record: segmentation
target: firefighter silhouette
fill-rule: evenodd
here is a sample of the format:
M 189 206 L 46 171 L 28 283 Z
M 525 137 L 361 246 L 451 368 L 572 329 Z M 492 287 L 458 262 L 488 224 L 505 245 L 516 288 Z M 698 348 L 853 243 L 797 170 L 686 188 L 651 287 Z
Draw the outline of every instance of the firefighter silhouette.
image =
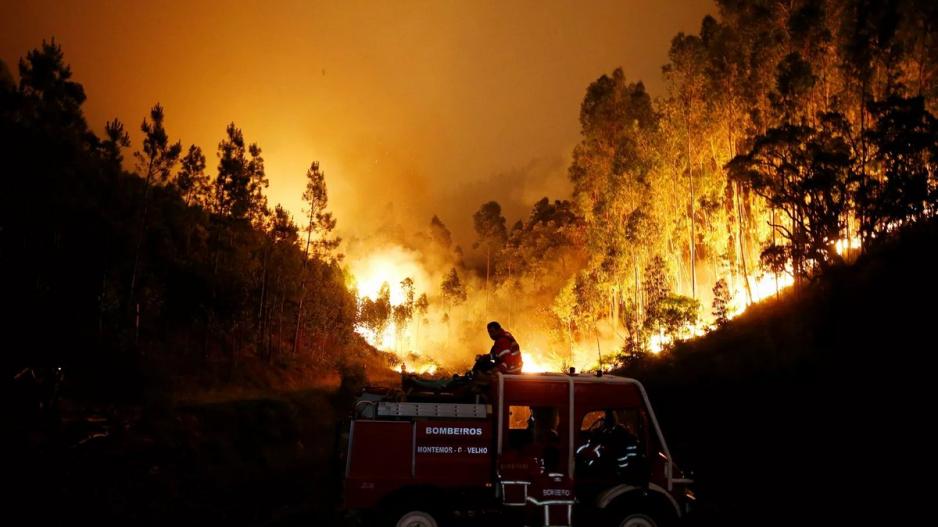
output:
M 594 422 L 588 431 L 588 441 L 577 448 L 576 455 L 578 469 L 597 477 L 612 478 L 631 483 L 647 483 L 644 457 L 638 438 L 621 423 L 615 411 L 606 408 L 603 417 Z

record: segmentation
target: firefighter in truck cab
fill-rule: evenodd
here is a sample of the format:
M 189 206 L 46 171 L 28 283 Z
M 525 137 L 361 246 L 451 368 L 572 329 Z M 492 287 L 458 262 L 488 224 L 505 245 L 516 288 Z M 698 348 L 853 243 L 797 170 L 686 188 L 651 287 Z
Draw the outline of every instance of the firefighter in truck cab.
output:
M 521 373 L 523 364 L 522 357 L 519 345 L 511 333 L 506 330 L 496 321 L 492 321 L 487 324 L 487 330 L 494 343 L 489 354 L 491 361 L 494 365 L 494 369 L 504 374 L 517 374 Z

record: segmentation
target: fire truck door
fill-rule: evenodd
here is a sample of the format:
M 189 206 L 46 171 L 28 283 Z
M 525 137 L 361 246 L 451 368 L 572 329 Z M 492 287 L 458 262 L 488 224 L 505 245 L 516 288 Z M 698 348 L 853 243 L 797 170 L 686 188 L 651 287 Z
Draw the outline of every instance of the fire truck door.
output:
M 570 384 L 564 379 L 517 376 L 502 377 L 503 386 L 499 403 L 499 454 L 503 457 L 526 459 L 536 459 L 542 471 L 571 475 L 570 459 Z

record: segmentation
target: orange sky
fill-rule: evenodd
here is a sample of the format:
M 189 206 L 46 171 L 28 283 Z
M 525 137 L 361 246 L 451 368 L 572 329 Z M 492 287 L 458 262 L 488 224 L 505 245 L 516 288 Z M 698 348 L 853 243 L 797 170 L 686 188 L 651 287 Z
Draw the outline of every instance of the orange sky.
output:
M 299 213 L 305 170 L 314 159 L 325 168 L 332 204 L 344 234 L 362 234 L 383 216 L 390 201 L 402 221 L 425 225 L 435 212 L 468 244 L 473 210 L 489 198 L 502 202 L 512 224 L 540 196 L 565 197 L 569 191 L 566 174 L 571 149 L 578 139 L 578 108 L 589 82 L 620 65 L 630 79 L 642 79 L 654 94 L 661 92 L 660 66 L 665 62 L 669 41 L 678 31 L 697 32 L 703 14 L 716 12 L 711 0 L 624 0 L 616 2 L 311 2 L 305 1 L 213 2 L 0 1 L 0 56 L 14 71 L 17 59 L 45 38 L 55 36 L 88 96 L 84 112 L 97 132 L 109 118 L 118 117 L 132 128 L 135 149 L 139 144 L 138 126 L 147 109 L 157 100 L 165 106 L 170 136 L 203 146 L 214 173 L 216 145 L 231 120 L 263 148 L 270 183 L 269 199 Z

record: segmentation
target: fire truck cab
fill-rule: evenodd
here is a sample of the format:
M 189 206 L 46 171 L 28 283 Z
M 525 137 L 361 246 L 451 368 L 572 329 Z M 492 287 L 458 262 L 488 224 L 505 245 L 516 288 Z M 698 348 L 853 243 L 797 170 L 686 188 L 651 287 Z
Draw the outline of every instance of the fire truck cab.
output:
M 687 487 L 691 483 L 676 467 L 642 384 L 633 379 L 609 375 L 497 374 L 483 390 L 467 396 L 445 390 L 430 390 L 406 394 L 366 389 L 360 397 L 348 428 L 344 490 L 345 507 L 368 514 L 368 524 L 419 527 L 486 522 L 495 525 L 609 525 L 621 527 L 650 527 L 672 524 L 685 515 L 694 496 Z

